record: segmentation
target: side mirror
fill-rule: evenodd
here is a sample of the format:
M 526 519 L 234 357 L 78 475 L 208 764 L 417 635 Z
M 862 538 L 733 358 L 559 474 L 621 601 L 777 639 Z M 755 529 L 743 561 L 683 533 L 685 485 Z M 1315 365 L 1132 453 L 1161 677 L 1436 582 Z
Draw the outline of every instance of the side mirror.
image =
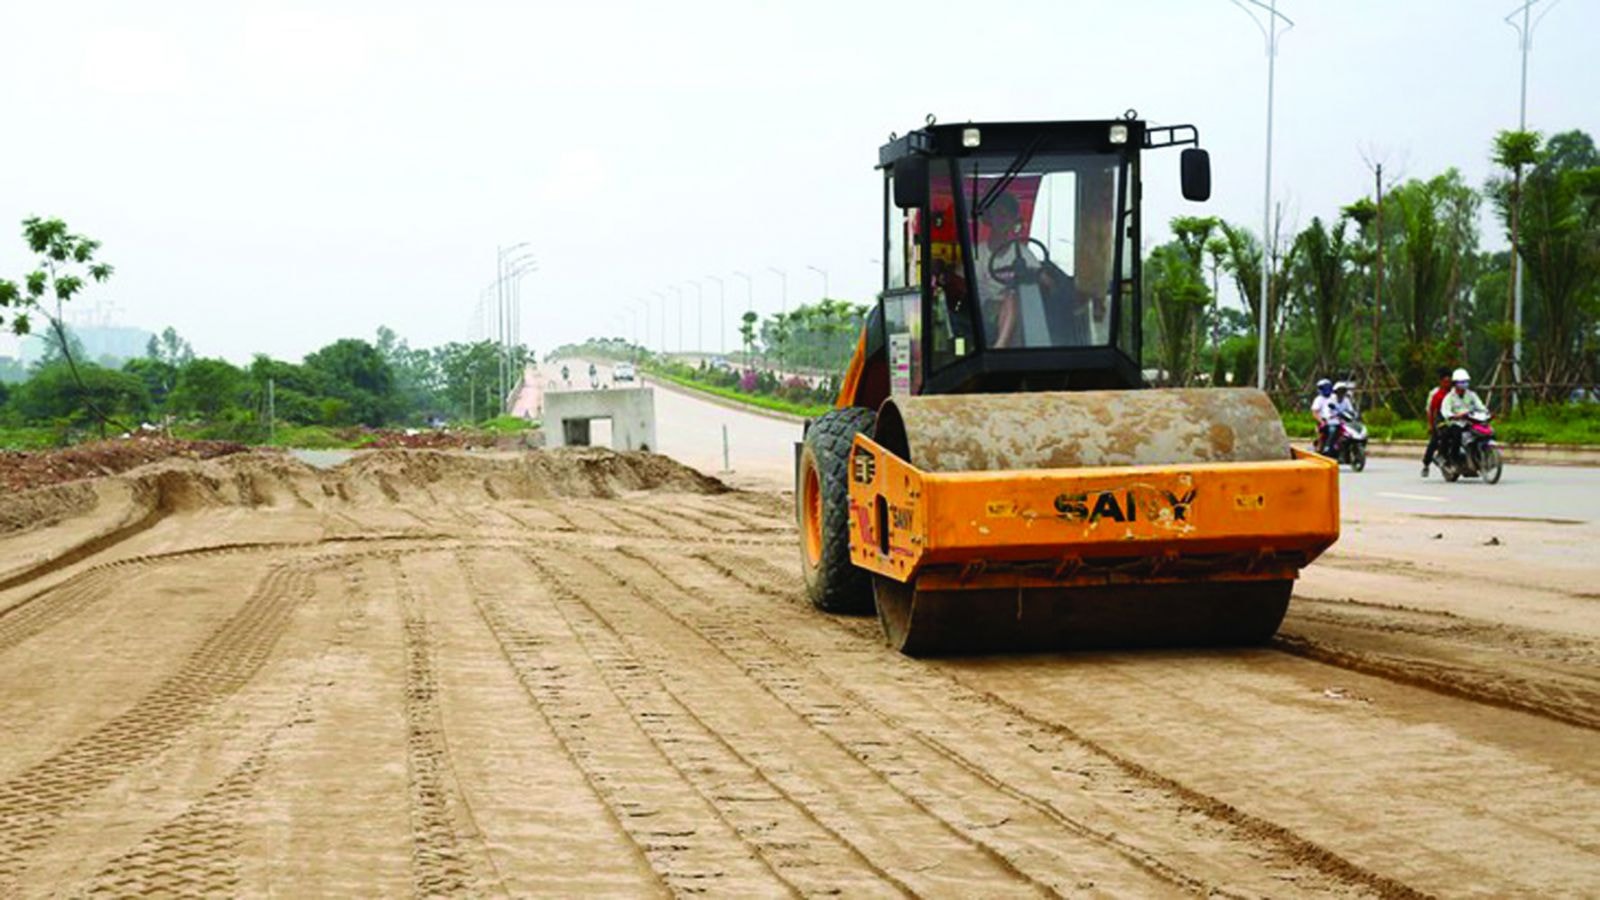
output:
M 1181 182 L 1182 195 L 1189 201 L 1200 202 L 1208 200 L 1211 194 L 1211 176 L 1208 151 L 1195 147 L 1183 149 L 1180 158 Z
M 893 167 L 894 203 L 898 208 L 905 209 L 926 207 L 928 198 L 928 158 L 920 156 L 912 155 L 897 161 Z

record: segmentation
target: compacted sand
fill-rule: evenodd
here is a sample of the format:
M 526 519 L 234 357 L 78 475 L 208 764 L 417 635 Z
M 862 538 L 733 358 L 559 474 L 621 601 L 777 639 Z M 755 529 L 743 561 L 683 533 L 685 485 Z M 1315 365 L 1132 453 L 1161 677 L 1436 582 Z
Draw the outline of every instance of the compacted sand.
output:
M 1589 580 L 1540 571 L 1471 570 L 1472 560 L 1408 548 L 1400 526 L 1374 522 L 1308 573 L 1279 639 L 1268 648 L 912 661 L 883 648 L 874 620 L 822 616 L 802 599 L 787 497 L 733 490 L 660 457 L 589 450 L 499 457 L 381 450 L 324 472 L 266 454 L 166 463 L 0 499 L 0 896 L 127 894 L 795 895 L 1585 895 L 1600 887 L 1600 597 Z M 1495 523 L 1497 539 L 1534 541 L 1529 525 Z

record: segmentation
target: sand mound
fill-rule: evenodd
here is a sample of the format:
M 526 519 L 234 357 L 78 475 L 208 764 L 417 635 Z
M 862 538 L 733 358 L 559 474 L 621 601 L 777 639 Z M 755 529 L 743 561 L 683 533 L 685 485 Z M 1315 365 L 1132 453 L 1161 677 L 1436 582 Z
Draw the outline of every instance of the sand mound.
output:
M 482 503 L 505 499 L 610 498 L 634 491 L 663 491 L 710 494 L 729 491 L 725 484 L 665 457 L 641 452 L 620 453 L 598 448 L 567 448 L 496 457 L 448 451 L 391 449 L 364 453 L 330 470 L 320 470 L 274 450 L 246 452 L 205 460 L 170 457 L 115 477 L 126 489 L 111 493 L 131 499 L 137 508 L 154 515 L 224 507 L 328 508 L 341 506 L 417 503 Z M 17 492 L 0 499 L 0 535 L 55 523 L 96 509 L 112 482 L 86 480 Z
M 327 472 L 349 498 L 400 502 L 420 496 L 437 501 L 480 501 L 501 499 L 590 498 L 611 498 L 627 492 L 655 490 L 697 493 L 720 493 L 729 490 L 725 484 L 668 458 L 644 452 L 620 453 L 600 448 L 564 448 L 545 451 L 533 451 L 514 456 L 480 456 L 442 451 L 410 450 L 382 450 L 363 454 Z

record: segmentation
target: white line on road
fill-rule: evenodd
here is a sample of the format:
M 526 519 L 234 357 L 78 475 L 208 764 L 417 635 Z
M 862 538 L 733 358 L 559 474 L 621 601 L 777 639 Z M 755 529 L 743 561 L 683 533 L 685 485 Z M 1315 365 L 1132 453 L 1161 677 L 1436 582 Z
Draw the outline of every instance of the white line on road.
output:
M 1447 502 L 1447 498 L 1423 495 L 1419 495 L 1403 493 L 1381 492 L 1377 492 L 1375 496 L 1399 499 L 1424 501 L 1433 502 Z

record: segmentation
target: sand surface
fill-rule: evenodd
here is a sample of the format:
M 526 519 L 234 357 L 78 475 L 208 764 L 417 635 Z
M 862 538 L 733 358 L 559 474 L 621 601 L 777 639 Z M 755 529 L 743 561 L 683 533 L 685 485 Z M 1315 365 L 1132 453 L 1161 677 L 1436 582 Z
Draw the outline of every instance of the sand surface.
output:
M 0 897 L 76 894 L 496 895 L 1085 895 L 1592 895 L 1600 881 L 1600 632 L 1590 527 L 1532 523 L 1363 520 L 1303 579 L 1279 638 L 1267 648 L 913 661 L 882 647 L 876 621 L 817 614 L 801 595 L 788 497 L 772 491 L 736 491 L 660 457 L 595 450 L 490 457 L 431 451 L 378 451 L 325 471 L 277 455 L 169 462 L 0 502 Z M 1518 556 L 1479 551 L 1489 539 L 1543 550 Z

